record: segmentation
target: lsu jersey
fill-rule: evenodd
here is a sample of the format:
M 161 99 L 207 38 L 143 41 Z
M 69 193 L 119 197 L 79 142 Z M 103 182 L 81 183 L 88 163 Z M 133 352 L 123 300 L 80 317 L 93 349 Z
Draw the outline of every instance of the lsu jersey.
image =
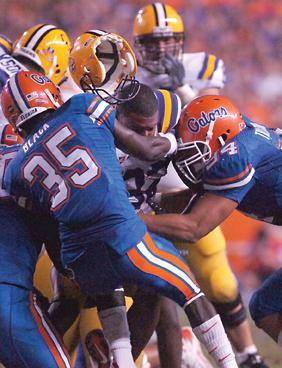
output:
M 244 118 L 247 127 L 238 135 L 221 148 L 211 159 L 205 168 L 203 176 L 203 185 L 205 190 L 232 200 L 238 203 L 238 209 L 247 215 L 257 219 L 282 226 L 282 138 L 280 130 L 273 130 Z
M 166 175 L 168 165 L 170 161 L 170 157 L 166 157 L 156 162 L 148 162 L 137 159 L 118 150 L 118 155 L 122 169 L 123 177 L 126 183 L 130 201 L 137 211 L 141 210 L 145 213 L 153 211 L 149 204 L 156 193 L 157 189 L 157 185 L 162 177 Z M 155 93 L 158 100 L 158 107 L 159 111 L 158 122 L 156 126 L 156 134 L 161 133 L 173 132 L 174 129 L 179 119 L 181 111 L 181 103 L 179 97 L 174 93 L 164 90 L 157 90 Z
M 184 53 L 182 61 L 184 66 L 185 71 L 184 84 L 188 84 L 196 98 L 202 89 L 213 88 L 223 88 L 226 80 L 224 64 L 223 60 L 214 55 L 203 52 L 198 52 L 196 53 Z M 136 78 L 141 82 L 148 85 L 154 89 L 162 88 L 162 82 L 166 77 L 166 75 L 155 74 L 144 68 L 139 65 Z
M 98 239 L 102 239 L 119 252 L 123 253 L 143 237 L 146 231 L 146 227 L 136 215 L 133 207 L 129 202 L 119 163 L 117 159 L 114 141 L 115 111 L 113 107 L 95 95 L 88 93 L 82 93 L 74 96 L 52 114 L 26 139 L 15 158 L 10 164 L 7 170 L 5 184 L 10 192 L 18 196 L 30 197 L 35 203 L 39 204 L 41 211 L 49 213 L 63 226 L 87 229 L 91 226 L 91 232 Z

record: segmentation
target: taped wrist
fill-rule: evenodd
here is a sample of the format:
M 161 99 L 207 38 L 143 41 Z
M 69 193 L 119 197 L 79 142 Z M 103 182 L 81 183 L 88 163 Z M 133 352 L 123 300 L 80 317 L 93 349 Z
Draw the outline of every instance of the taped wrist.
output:
M 242 299 L 240 294 L 239 293 L 237 297 L 233 302 L 225 303 L 213 303 L 214 306 L 216 310 L 220 316 L 224 326 L 228 328 L 233 328 L 238 326 L 245 321 L 247 317 L 246 312 L 246 310 L 243 304 Z
M 167 138 L 170 142 L 170 148 L 168 152 L 166 153 L 165 157 L 169 156 L 176 152 L 177 148 L 177 142 L 174 134 L 169 132 L 170 133 L 159 133 L 160 136 Z

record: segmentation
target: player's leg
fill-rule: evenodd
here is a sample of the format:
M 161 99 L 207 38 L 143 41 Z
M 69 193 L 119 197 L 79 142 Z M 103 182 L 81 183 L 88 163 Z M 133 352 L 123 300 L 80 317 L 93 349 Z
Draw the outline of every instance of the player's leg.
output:
M 182 357 L 182 330 L 180 324 L 175 302 L 168 298 L 162 297 L 160 301 L 160 315 L 159 322 L 156 329 L 159 355 L 162 368 L 168 368 L 172 367 L 179 368 L 181 367 Z
M 57 333 L 51 324 L 46 318 L 37 304 L 35 297 L 30 291 L 12 285 L 0 284 L 0 295 L 3 302 L 0 305 L 0 321 L 1 325 L 0 344 L 0 360 L 6 368 L 25 368 L 29 367 L 38 368 L 71 368 L 70 360 L 67 351 Z
M 154 242 L 147 233 L 142 242 L 128 251 L 127 256 L 120 257 L 119 255 L 112 253 L 112 261 L 115 267 L 125 282 L 131 282 L 143 285 L 149 286 L 159 293 L 172 299 L 182 306 L 190 322 L 194 332 L 201 342 L 206 346 L 208 351 L 214 358 L 218 365 L 222 367 L 237 367 L 232 350 L 231 346 L 224 331 L 220 318 L 216 313 L 211 303 L 204 296 L 186 264 L 172 245 L 161 237 L 153 236 Z
M 249 323 L 247 319 L 246 311 L 239 293 L 237 281 L 229 265 L 226 253 L 226 241 L 219 227 L 195 244 L 176 242 L 177 247 L 181 252 L 189 250 L 186 259 L 189 263 L 191 269 L 206 295 L 213 303 L 221 318 L 230 339 L 236 351 L 236 356 L 239 363 L 242 367 L 252 367 L 265 368 L 267 367 L 258 353 L 252 337 Z
M 282 347 L 282 294 L 281 290 L 282 280 L 282 267 L 265 280 L 258 290 L 254 293 L 251 299 L 249 307 L 251 315 L 257 326 L 265 331 L 275 341 Z

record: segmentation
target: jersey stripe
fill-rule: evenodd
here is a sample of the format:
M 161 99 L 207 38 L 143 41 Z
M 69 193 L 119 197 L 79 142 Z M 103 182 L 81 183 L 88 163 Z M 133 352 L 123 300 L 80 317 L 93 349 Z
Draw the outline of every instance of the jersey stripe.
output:
M 216 56 L 214 55 L 209 55 L 207 65 L 207 67 L 203 75 L 202 79 L 206 80 L 210 78 L 214 72 L 216 63 Z
M 33 316 L 38 326 L 39 332 L 40 332 L 55 360 L 59 368 L 71 368 L 71 366 L 69 358 L 66 354 L 63 347 L 57 338 L 45 319 L 43 314 L 33 297 L 32 293 L 30 293 L 30 308 Z
M 93 112 L 95 104 L 97 104 L 97 103 L 100 99 L 100 97 L 96 96 L 92 101 L 88 108 L 87 109 L 87 113 L 90 114 Z
M 180 277 L 185 275 L 185 273 L 168 262 L 163 261 L 150 252 L 143 242 L 141 242 L 135 247 L 130 249 L 127 254 L 129 258 L 135 266 L 139 269 L 144 272 L 158 277 L 164 280 L 176 288 L 184 294 L 187 300 L 189 300 L 199 293 L 200 289 L 195 285 L 195 289 L 194 291 L 188 282 L 188 277 L 184 280 Z
M 158 100 L 159 115 L 158 122 L 158 131 L 164 133 L 168 132 L 171 129 L 177 124 L 181 111 L 181 102 L 179 98 L 175 93 L 164 90 L 156 90 L 155 94 Z
M 198 79 L 202 79 L 204 80 L 211 79 L 218 65 L 219 59 L 214 55 L 212 55 L 206 54 L 204 60 L 202 68 L 198 75 Z
M 251 180 L 255 172 L 255 170 L 256 169 L 252 168 L 248 175 L 242 180 L 234 183 L 228 184 L 218 185 L 214 185 L 206 183 L 204 183 L 204 189 L 211 190 L 224 190 L 239 187 L 243 186 L 249 183 Z
M 247 175 L 250 171 L 252 167 L 252 166 L 250 163 L 241 173 L 232 177 L 220 179 L 208 179 L 207 182 L 211 184 L 224 184 L 232 182 L 242 178 L 243 177 Z

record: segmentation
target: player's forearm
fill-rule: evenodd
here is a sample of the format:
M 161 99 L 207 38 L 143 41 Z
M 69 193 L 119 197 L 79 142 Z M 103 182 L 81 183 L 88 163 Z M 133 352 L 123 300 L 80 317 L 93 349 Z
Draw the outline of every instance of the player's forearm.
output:
M 150 215 L 140 214 L 141 219 L 144 221 L 150 231 L 174 240 L 186 241 L 194 243 L 200 239 L 204 234 L 202 234 L 197 222 L 189 218 L 189 215 L 172 214 L 154 215 Z
M 161 135 L 152 136 L 148 137 L 140 135 L 133 131 L 123 126 L 117 121 L 115 127 L 115 135 L 118 146 L 119 145 L 126 148 L 127 151 L 132 155 L 142 160 L 149 161 L 156 161 L 164 157 L 164 156 L 172 154 L 177 148 L 177 143 L 175 138 L 172 133 L 168 133 L 161 136 Z

